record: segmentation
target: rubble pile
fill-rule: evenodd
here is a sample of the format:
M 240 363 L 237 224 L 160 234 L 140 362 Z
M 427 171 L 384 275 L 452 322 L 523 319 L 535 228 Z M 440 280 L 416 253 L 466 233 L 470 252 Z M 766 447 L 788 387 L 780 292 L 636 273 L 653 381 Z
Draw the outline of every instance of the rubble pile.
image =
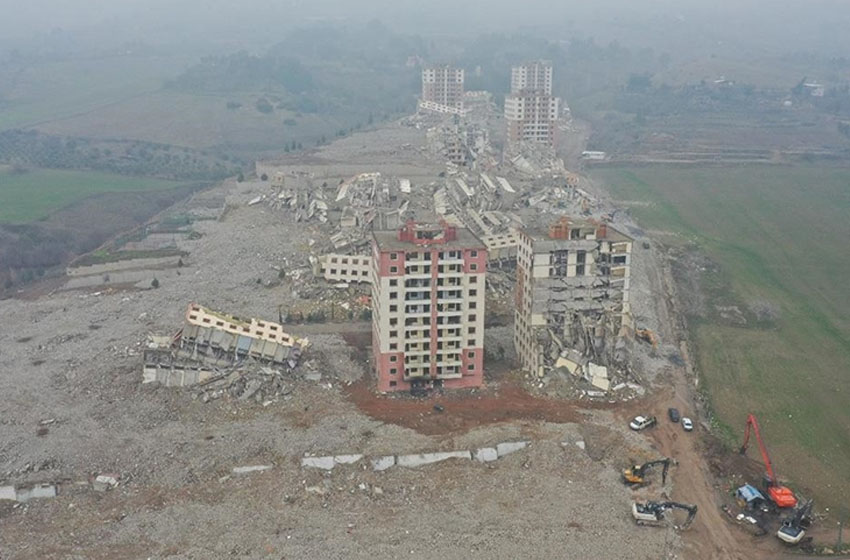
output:
M 286 389 L 283 380 L 284 373 L 294 370 L 308 341 L 287 335 L 280 324 L 253 319 L 246 321 L 236 317 L 210 311 L 196 304 L 191 304 L 186 311 L 186 325 L 173 337 L 150 335 L 147 347 L 143 353 L 143 383 L 160 383 L 166 386 L 199 386 L 203 390 L 198 394 L 204 402 L 227 394 L 242 401 L 255 397 L 260 403 L 265 396 L 282 394 Z

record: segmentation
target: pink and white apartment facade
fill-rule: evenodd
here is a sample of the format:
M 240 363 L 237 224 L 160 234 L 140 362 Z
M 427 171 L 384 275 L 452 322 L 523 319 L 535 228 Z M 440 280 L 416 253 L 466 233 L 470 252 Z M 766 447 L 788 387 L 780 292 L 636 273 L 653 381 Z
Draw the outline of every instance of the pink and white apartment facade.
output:
M 483 381 L 485 278 L 487 259 L 487 247 L 468 230 L 441 223 L 437 225 L 420 224 L 410 221 L 396 231 L 374 231 L 372 243 L 372 295 L 373 351 L 379 391 L 388 392 L 434 387 L 463 388 L 482 386 Z

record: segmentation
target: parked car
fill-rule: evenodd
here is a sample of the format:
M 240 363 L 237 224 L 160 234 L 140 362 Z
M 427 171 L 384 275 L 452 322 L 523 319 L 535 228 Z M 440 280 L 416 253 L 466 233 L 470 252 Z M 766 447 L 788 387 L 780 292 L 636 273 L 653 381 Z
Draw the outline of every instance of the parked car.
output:
M 629 427 L 635 431 L 639 431 L 654 425 L 657 421 L 656 417 L 652 416 L 648 416 L 638 415 L 630 422 Z
M 680 418 L 680 414 L 677 408 L 669 408 L 668 411 L 668 415 L 670 420 L 675 423 L 679 422 Z
M 687 417 L 683 417 L 681 420 L 683 429 L 686 431 L 692 431 L 693 429 L 693 423 L 691 419 Z

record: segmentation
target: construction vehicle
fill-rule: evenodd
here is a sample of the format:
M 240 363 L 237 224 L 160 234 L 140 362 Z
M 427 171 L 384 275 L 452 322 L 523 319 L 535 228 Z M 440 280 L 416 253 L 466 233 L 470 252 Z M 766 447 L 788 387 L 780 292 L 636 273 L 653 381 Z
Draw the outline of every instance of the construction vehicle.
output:
M 765 485 L 769 499 L 779 508 L 794 508 L 797 504 L 797 499 L 791 489 L 785 486 L 780 485 L 776 477 L 765 445 L 761 437 L 757 421 L 753 414 L 749 414 L 747 420 L 744 441 L 739 451 L 742 455 L 746 453 L 749 441 L 751 428 L 755 434 L 764 463 L 767 470 L 764 480 Z
M 663 526 L 667 524 L 664 514 L 667 510 L 674 509 L 681 509 L 688 512 L 688 516 L 684 523 L 673 527 L 680 530 L 688 529 L 696 515 L 698 509 L 696 505 L 685 504 L 674 502 L 658 502 L 650 501 L 645 503 L 633 502 L 632 509 L 632 513 L 637 525 Z
M 663 465 L 662 476 L 662 485 L 666 483 L 666 479 L 672 460 L 667 458 L 651 461 L 640 465 L 635 465 L 630 468 L 625 469 L 622 474 L 623 482 L 631 485 L 635 488 L 639 488 L 650 485 L 647 479 L 646 476 L 651 468 L 657 465 Z
M 639 340 L 651 344 L 653 348 L 657 348 L 658 342 L 657 337 L 654 332 L 649 329 L 642 328 L 640 329 L 635 329 L 635 337 Z
M 794 513 L 783 521 L 781 526 L 776 535 L 781 540 L 787 544 L 792 545 L 796 545 L 800 543 L 804 537 L 807 529 L 811 524 L 812 520 L 811 516 L 813 500 L 809 500 L 796 509 Z

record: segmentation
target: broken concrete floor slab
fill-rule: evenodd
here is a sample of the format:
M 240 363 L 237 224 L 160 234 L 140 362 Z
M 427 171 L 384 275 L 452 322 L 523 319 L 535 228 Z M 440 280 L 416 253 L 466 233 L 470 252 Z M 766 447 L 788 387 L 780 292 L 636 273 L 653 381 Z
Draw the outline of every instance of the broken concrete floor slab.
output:
M 398 456 L 397 463 L 400 466 L 413 468 L 443 461 L 454 458 L 472 459 L 470 451 L 450 451 L 448 452 L 439 452 L 419 454 L 402 455 Z
M 235 474 L 244 474 L 254 472 L 260 472 L 272 469 L 273 467 L 270 465 L 255 465 L 251 466 L 234 467 L 231 471 Z
M 497 444 L 496 448 L 497 452 L 499 458 L 523 449 L 531 442 L 525 441 L 519 441 L 517 442 L 509 442 L 501 443 Z
M 332 470 L 337 464 L 352 464 L 363 458 L 363 454 L 349 454 L 345 455 L 328 456 L 316 457 L 303 457 L 301 460 L 301 466 L 304 467 L 319 468 L 325 470 Z
M 491 462 L 497 460 L 499 456 L 496 448 L 489 447 L 485 448 L 481 448 L 476 450 L 474 457 L 477 461 L 482 462 Z
M 390 455 L 376 458 L 371 461 L 372 469 L 375 471 L 382 471 L 387 469 L 395 465 L 396 461 L 395 456 Z
M 45 498 L 51 498 L 56 497 L 58 490 L 56 485 L 47 483 L 42 483 L 31 486 L 17 488 L 14 486 L 4 486 L 0 487 L 0 500 L 10 500 L 23 503 L 32 499 Z

